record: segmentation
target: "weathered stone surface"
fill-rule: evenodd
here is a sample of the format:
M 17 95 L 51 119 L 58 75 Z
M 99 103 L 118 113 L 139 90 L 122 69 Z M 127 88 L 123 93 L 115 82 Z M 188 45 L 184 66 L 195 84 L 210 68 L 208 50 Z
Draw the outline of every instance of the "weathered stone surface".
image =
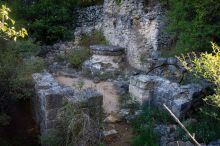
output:
M 98 77 L 101 79 L 107 79 L 111 77 L 111 78 L 115 76 L 121 72 L 124 65 L 124 58 L 123 51 L 124 49 L 120 47 L 114 46 L 99 45 L 95 45 L 90 47 L 92 51 L 93 54 L 89 60 L 85 61 L 82 68 L 84 73 L 89 75 Z
M 107 123 L 114 123 L 119 122 L 122 120 L 117 116 L 112 114 L 110 115 L 104 119 L 104 122 Z
M 75 44 L 78 44 L 81 35 L 84 34 L 88 35 L 97 30 L 103 32 L 108 42 L 113 45 L 122 47 L 123 48 L 127 48 L 126 53 L 129 64 L 133 67 L 137 69 L 144 70 L 149 70 L 145 67 L 150 67 L 151 64 L 142 61 L 143 58 L 152 59 L 158 58 L 161 49 L 170 46 L 170 40 L 167 34 L 163 30 L 165 25 L 164 21 L 165 15 L 163 10 L 158 2 L 151 2 L 147 6 L 144 0 L 140 0 L 138 1 L 134 0 L 130 0 L 122 1 L 120 5 L 116 4 L 115 0 L 105 0 L 103 6 L 94 6 L 79 10 L 79 21 L 77 24 L 77 28 L 75 32 Z M 97 54 L 101 53 L 98 50 Z
M 180 62 L 179 62 L 177 58 L 173 57 L 168 57 L 170 58 L 145 58 L 141 61 L 143 61 L 143 70 L 145 70 L 148 75 L 154 75 L 163 77 L 170 80 L 174 82 L 180 82 L 182 80 L 185 70 L 182 66 Z
M 173 141 L 175 142 L 171 142 L 166 145 L 167 146 L 196 146 L 193 144 L 189 141 L 185 142 L 181 141 Z M 164 146 L 165 146 L 165 145 L 164 144 Z
M 208 146 L 220 146 L 220 138 L 219 140 L 213 141 L 208 144 Z
M 101 121 L 102 107 L 102 99 L 103 101 L 102 95 L 91 89 L 87 89 L 82 91 L 75 90 L 70 87 L 68 87 L 58 84 L 58 82 L 54 79 L 52 75 L 47 72 L 42 72 L 44 73 L 37 73 L 32 75 L 35 86 L 36 96 L 32 99 L 36 116 L 37 123 L 40 125 L 41 133 L 47 132 L 50 129 L 55 128 L 59 125 L 58 114 L 59 110 L 63 105 L 64 101 L 67 101 L 79 105 L 75 108 L 80 108 L 76 110 L 81 110 L 85 111 L 89 115 L 91 119 Z
M 121 47 L 116 46 L 102 45 L 94 45 L 90 46 L 90 47 L 92 54 L 100 55 L 113 56 L 119 56 L 123 54 L 125 49 Z
M 92 32 L 97 31 L 101 31 L 103 23 L 103 6 L 92 6 L 87 8 L 79 9 L 77 10 L 78 16 L 77 21 L 78 19 L 76 26 L 78 27 L 75 30 L 74 34 L 75 36 L 75 40 L 74 44 L 77 45 L 79 44 L 80 40 L 82 35 L 87 34 L 85 35 L 90 35 Z
M 127 59 L 129 62 L 129 64 L 135 68 L 142 70 L 145 69 L 142 62 L 142 58 L 157 58 L 159 55 L 160 49 L 169 46 L 169 38 L 162 30 L 165 25 L 163 21 L 164 17 L 164 13 L 160 5 L 161 4 L 156 3 L 153 5 L 146 6 L 144 0 L 129 0 L 122 1 L 120 5 L 116 4 L 115 0 L 105 0 L 103 10 L 104 15 L 103 24 L 103 31 L 106 38 L 112 45 L 120 46 L 126 48 L 127 48 Z
M 178 135 L 177 130 L 177 126 L 175 125 L 157 125 L 154 129 L 154 130 L 158 135 L 159 137 L 160 135 L 160 146 L 166 146 L 171 142 L 175 141 L 175 139 L 176 139 Z
M 114 135 L 118 133 L 115 129 L 114 129 L 107 131 L 103 131 L 103 136 L 106 137 Z
M 78 20 L 76 25 L 78 26 L 76 27 L 87 26 L 91 26 L 96 24 L 100 22 L 102 22 L 103 16 L 103 6 L 99 5 L 101 6 L 92 6 L 80 9 L 77 10 L 78 17 L 77 21 Z
M 140 75 L 136 76 L 131 77 L 130 81 L 129 90 L 130 94 L 135 97 L 140 103 L 144 105 L 149 104 L 157 106 L 158 108 L 162 108 L 163 106 L 161 105 L 165 104 L 179 117 L 183 116 L 193 105 L 195 103 L 201 100 L 201 98 L 206 96 L 205 91 L 200 85 L 196 84 L 182 85 L 182 86 L 176 83 L 170 81 L 164 78 L 156 76 Z

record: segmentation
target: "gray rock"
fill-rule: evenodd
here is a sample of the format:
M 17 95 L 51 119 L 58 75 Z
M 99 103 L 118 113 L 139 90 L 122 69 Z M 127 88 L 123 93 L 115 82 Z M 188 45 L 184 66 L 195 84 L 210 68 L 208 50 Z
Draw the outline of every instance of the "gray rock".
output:
M 91 46 L 91 48 L 95 50 L 99 50 L 100 54 L 99 52 L 98 54 L 93 52 L 93 54 L 90 59 L 85 61 L 83 64 L 82 69 L 84 74 L 88 76 L 95 77 L 97 77 L 102 80 L 106 80 L 111 78 L 115 78 L 121 73 L 123 69 L 122 66 L 124 66 L 124 56 L 122 55 L 123 53 L 118 54 L 116 55 L 114 51 L 115 49 L 117 52 L 118 53 L 121 48 L 113 46 L 105 46 L 99 45 L 97 46 Z M 107 49 L 108 50 L 109 50 L 107 54 L 105 53 Z
M 187 142 L 179 141 L 173 141 L 175 142 L 171 142 L 166 145 L 169 146 L 195 146 L 195 145 L 188 141 Z
M 122 1 L 118 7 L 114 0 L 105 0 L 103 8 L 103 31 L 105 36 L 109 43 L 113 45 L 122 47 L 127 49 L 127 59 L 130 65 L 137 69 L 144 70 L 147 68 L 143 64 L 142 59 L 143 57 L 152 58 L 157 58 L 161 49 L 169 45 L 169 38 L 167 34 L 162 31 L 165 25 L 163 21 L 164 17 L 164 12 L 159 4 L 151 5 L 149 10 L 145 12 L 144 0 L 136 0 Z
M 121 121 L 120 117 L 116 116 L 111 114 L 112 115 L 110 115 L 104 119 L 104 122 L 107 123 L 113 123 L 120 122 Z
M 118 133 L 115 129 L 114 129 L 107 131 L 103 131 L 103 136 L 106 137 L 114 135 Z
M 123 54 L 125 49 L 121 47 L 116 46 L 104 45 L 94 45 L 90 46 L 90 48 L 93 54 L 100 55 L 115 56 L 119 56 Z
M 160 135 L 160 146 L 166 146 L 171 142 L 175 141 L 175 140 L 177 137 L 178 136 L 177 127 L 176 125 L 157 125 L 154 129 L 155 132 L 158 133 L 159 137 Z
M 220 146 L 220 138 L 219 140 L 210 142 L 208 145 L 209 146 Z
M 174 113 L 177 117 L 181 117 L 185 115 L 191 108 L 195 103 L 199 102 L 202 98 L 206 96 L 206 90 L 201 87 L 201 86 L 197 84 L 193 84 L 185 85 L 182 86 L 176 83 L 170 81 L 164 78 L 156 76 L 140 75 L 136 76 L 132 76 L 130 80 L 129 91 L 132 96 L 136 97 L 137 100 L 143 105 L 147 105 L 149 104 L 157 106 L 159 108 L 163 109 L 163 104 L 166 104 Z
M 35 89 L 36 95 L 32 99 L 33 104 L 37 122 L 40 126 L 41 133 L 44 133 L 51 129 L 56 128 L 59 124 L 58 113 L 60 109 L 63 105 L 65 101 L 73 103 L 78 105 L 76 110 L 82 110 L 86 112 L 94 121 L 98 120 L 97 123 L 101 122 L 102 104 L 103 100 L 102 95 L 91 89 L 87 89 L 82 91 L 61 85 L 54 79 L 52 75 L 47 72 L 43 72 L 41 73 L 37 73 L 32 75 L 34 84 L 35 84 Z

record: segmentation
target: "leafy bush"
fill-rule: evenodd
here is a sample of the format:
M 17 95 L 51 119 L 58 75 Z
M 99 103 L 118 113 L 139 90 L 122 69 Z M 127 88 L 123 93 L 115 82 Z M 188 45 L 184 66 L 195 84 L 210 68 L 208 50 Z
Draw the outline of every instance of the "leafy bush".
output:
M 115 0 L 116 4 L 119 5 L 121 4 L 121 0 Z
M 27 54 L 31 54 L 31 50 L 26 48 L 26 46 L 35 46 L 31 48 L 35 52 L 38 47 L 30 42 L 25 41 L 19 42 L 21 41 L 15 42 L 1 40 L 0 47 L 1 47 L 0 54 L 0 87 L 1 85 L 0 91 L 1 107 L 0 112 L 5 110 L 6 107 L 7 109 L 7 104 L 11 99 L 24 98 L 30 97 L 32 94 L 31 78 L 31 74 L 35 72 L 37 72 L 43 69 L 44 67 L 44 63 L 42 59 L 37 57 L 38 58 L 31 58 L 23 59 L 24 54 L 26 54 L 25 50 L 27 50 L 28 53 Z
M 90 54 L 90 50 L 86 48 L 79 48 L 77 49 L 76 49 L 70 53 L 70 55 L 68 57 L 69 62 L 72 66 L 77 68 L 81 67 L 81 66 L 85 60 L 89 58 Z
M 182 63 L 185 68 L 189 71 L 193 73 L 197 76 L 200 77 L 205 78 L 214 83 L 215 83 L 216 87 L 216 94 L 211 96 L 208 96 L 206 99 L 207 103 L 210 100 L 217 106 L 220 108 L 220 47 L 213 43 L 212 44 L 213 53 L 201 53 L 199 58 L 194 52 L 194 56 L 193 58 L 188 55 L 188 59 L 186 56 L 178 57 L 179 59 Z
M 158 109 L 152 107 L 150 108 L 146 108 L 142 114 L 132 122 L 132 124 L 135 130 L 136 134 L 136 135 L 133 140 L 133 146 L 159 146 L 159 142 L 158 135 L 155 133 L 154 128 L 156 124 L 164 123 L 162 124 L 164 124 L 173 122 L 169 115 L 165 113 L 164 113 Z
M 16 70 L 16 75 L 11 82 L 11 92 L 13 92 L 16 94 L 16 98 L 19 99 L 24 99 L 29 98 L 33 96 L 33 95 L 32 76 L 30 76 L 34 73 L 36 73 L 42 71 L 45 67 L 44 61 L 42 58 L 36 57 L 32 57 L 32 58 L 24 60 L 23 63 L 18 66 Z
M 168 9 L 167 13 L 168 19 L 168 26 L 166 30 L 169 32 L 172 38 L 176 45 L 175 47 L 181 52 L 185 52 L 193 50 L 205 50 L 210 49 L 209 43 L 210 41 L 219 42 L 220 40 L 219 35 L 220 37 L 220 5 L 218 0 L 214 0 L 210 1 L 204 0 L 199 1 L 193 0 L 161 0 L 166 6 L 167 10 Z
M 23 38 L 28 35 L 27 30 L 23 28 L 20 30 L 19 31 L 15 30 L 14 26 L 15 22 L 9 15 L 10 10 L 11 12 L 10 8 L 6 7 L 6 5 L 2 5 L 0 9 L 0 33 L 1 37 L 6 38 L 13 38 L 15 40 L 18 38 L 16 37 L 21 37 Z
M 89 6 L 97 4 L 102 4 L 104 0 L 67 0 L 63 1 L 59 0 L 35 0 L 27 1 L 19 0 L 13 1 L 5 0 L 5 4 L 6 2 L 12 8 L 14 12 L 14 16 L 16 19 L 19 25 L 26 25 L 25 27 L 27 28 L 32 38 L 35 38 L 37 42 L 38 41 L 45 44 L 51 44 L 60 41 L 65 40 L 69 40 L 73 38 L 73 32 L 75 27 L 75 23 L 77 18 L 76 8 Z
M 26 40 L 21 40 L 14 42 L 8 42 L 8 48 L 12 48 L 15 52 L 16 54 L 20 54 L 18 55 L 23 58 L 24 57 L 29 57 L 35 55 L 37 55 L 40 50 L 40 46 L 39 44 L 34 42 L 34 40 L 30 39 Z
M 201 53 L 199 57 L 194 53 L 193 57 L 189 56 L 191 55 L 186 56 L 178 57 L 181 62 L 186 69 L 198 77 L 207 79 L 208 80 L 212 82 L 216 85 L 216 93 L 205 98 L 207 105 L 196 112 L 197 113 L 193 116 L 200 122 L 192 124 L 187 127 L 191 132 L 196 134 L 196 139 L 201 142 L 209 142 L 209 141 L 218 139 L 220 134 L 220 47 L 213 43 L 212 44 L 213 53 Z M 182 138 L 186 138 L 184 136 L 183 134 Z
M 104 35 L 100 32 L 98 31 L 94 31 L 92 34 L 88 35 L 82 35 L 80 42 L 81 47 L 82 46 L 89 47 L 90 45 L 101 44 L 108 44 L 107 40 L 106 40 Z
M 190 132 L 195 134 L 195 138 L 201 143 L 209 143 L 209 142 L 214 140 L 219 139 L 220 131 L 220 110 L 219 108 L 207 105 L 203 107 L 194 112 L 191 117 L 192 118 L 196 119 L 198 122 L 194 122 L 186 126 L 186 127 Z M 184 140 L 186 141 L 190 139 L 188 137 L 182 129 L 179 129 L 180 135 L 180 139 Z

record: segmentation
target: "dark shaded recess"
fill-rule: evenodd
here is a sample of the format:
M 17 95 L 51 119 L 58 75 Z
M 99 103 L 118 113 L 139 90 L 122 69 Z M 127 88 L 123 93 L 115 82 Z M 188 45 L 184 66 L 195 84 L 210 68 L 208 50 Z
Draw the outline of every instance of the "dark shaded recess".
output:
M 39 141 L 39 132 L 38 127 L 34 120 L 32 111 L 31 104 L 30 100 L 25 100 L 21 101 L 17 101 L 10 104 L 10 108 L 7 114 L 11 117 L 10 125 L 2 127 L 0 125 L 0 146 L 40 146 Z

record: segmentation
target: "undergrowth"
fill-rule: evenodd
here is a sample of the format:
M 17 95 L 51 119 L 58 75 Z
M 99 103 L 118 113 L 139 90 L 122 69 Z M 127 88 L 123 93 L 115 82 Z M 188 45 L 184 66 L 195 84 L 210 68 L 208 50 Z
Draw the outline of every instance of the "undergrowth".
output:
M 103 44 L 105 45 L 109 43 L 108 42 L 105 37 L 102 33 L 98 31 L 94 31 L 92 34 L 88 35 L 85 34 L 83 35 L 82 36 L 79 44 L 82 46 L 89 47 L 90 45 Z
M 159 137 L 155 131 L 154 130 L 156 124 L 162 124 L 160 123 L 166 124 L 171 123 L 173 122 L 169 115 L 163 112 L 156 108 L 151 107 L 149 108 L 145 108 L 142 114 L 135 119 L 132 123 L 132 125 L 134 129 L 136 135 L 133 139 L 133 146 L 159 146 Z
M 84 61 L 89 58 L 90 54 L 90 50 L 87 48 L 80 48 L 73 50 L 68 56 L 68 60 L 71 65 L 76 68 L 80 68 Z
M 196 119 L 197 122 L 193 122 L 186 126 L 186 127 L 189 131 L 191 133 L 195 134 L 195 138 L 201 143 L 208 143 L 211 141 L 212 141 L 216 140 L 220 138 L 220 109 L 216 107 L 207 105 L 204 105 L 206 106 L 200 108 L 193 113 L 190 118 L 195 119 Z M 180 137 L 179 138 L 185 141 L 190 140 L 182 129 L 179 129 L 180 135 Z

